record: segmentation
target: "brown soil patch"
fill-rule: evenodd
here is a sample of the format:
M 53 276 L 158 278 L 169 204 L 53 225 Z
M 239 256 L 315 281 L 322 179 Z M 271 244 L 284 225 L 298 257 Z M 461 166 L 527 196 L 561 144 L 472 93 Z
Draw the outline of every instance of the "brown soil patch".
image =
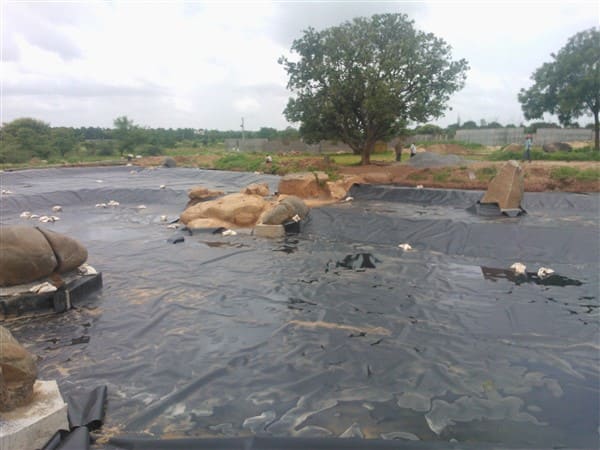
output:
M 414 168 L 405 164 L 398 164 L 342 167 L 338 168 L 340 174 L 347 176 L 356 176 L 361 178 L 367 183 L 372 180 L 378 184 L 393 184 L 400 186 L 415 187 L 419 185 L 430 188 L 473 189 L 478 190 L 485 190 L 493 175 L 486 175 L 486 171 L 481 169 L 495 167 L 498 171 L 505 162 L 476 162 L 464 166 L 436 168 Z M 600 192 L 600 181 L 577 181 L 573 180 L 559 181 L 552 178 L 551 173 L 553 168 L 562 166 L 573 167 L 581 170 L 592 168 L 600 169 L 600 162 L 561 162 L 538 161 L 534 162 L 521 164 L 524 170 L 525 190 L 529 192 L 539 192 L 556 190 L 570 192 Z M 391 180 L 386 183 L 386 179 Z
M 309 171 L 316 171 L 314 170 L 324 171 L 331 167 L 331 164 L 327 163 L 323 157 L 306 157 L 304 158 L 282 159 L 278 159 L 276 163 L 281 173 Z

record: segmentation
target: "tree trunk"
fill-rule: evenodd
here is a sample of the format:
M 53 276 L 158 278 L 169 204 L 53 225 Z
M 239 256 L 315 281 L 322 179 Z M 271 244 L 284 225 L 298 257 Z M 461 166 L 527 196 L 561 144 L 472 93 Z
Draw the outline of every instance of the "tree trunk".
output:
M 361 165 L 370 165 L 370 156 L 374 147 L 374 144 L 372 143 L 367 142 L 363 147 L 361 153 Z
M 594 126 L 595 136 L 595 149 L 596 151 L 600 151 L 599 132 L 599 111 L 595 109 L 594 114 L 594 120 L 595 128 Z

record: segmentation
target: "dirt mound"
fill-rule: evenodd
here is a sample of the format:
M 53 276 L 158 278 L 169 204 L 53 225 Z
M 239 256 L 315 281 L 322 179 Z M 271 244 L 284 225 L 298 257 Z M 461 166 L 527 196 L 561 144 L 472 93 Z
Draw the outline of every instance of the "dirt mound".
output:
M 520 144 L 516 143 L 512 143 L 502 148 L 502 151 L 508 151 L 512 152 L 517 151 L 522 151 L 524 148 L 524 146 Z

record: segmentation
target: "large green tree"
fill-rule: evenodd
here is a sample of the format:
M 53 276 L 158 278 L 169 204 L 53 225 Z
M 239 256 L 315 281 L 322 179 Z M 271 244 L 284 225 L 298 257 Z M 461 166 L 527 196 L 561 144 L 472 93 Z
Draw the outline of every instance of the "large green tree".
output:
M 59 152 L 62 157 L 65 157 L 66 154 L 74 150 L 77 144 L 77 136 L 72 128 L 62 127 L 58 127 L 56 128 L 52 128 L 50 137 L 52 148 Z
M 531 77 L 535 84 L 528 89 L 521 89 L 518 96 L 525 118 L 529 120 L 543 117 L 544 112 L 556 114 L 563 125 L 569 125 L 572 119 L 591 113 L 594 117 L 595 141 L 595 149 L 599 150 L 600 77 L 600 29 L 592 28 L 576 34 L 570 38 L 565 46 L 556 54 L 552 54 L 552 62 L 545 63 L 535 71 Z
M 430 33 L 425 33 L 414 28 L 414 22 L 402 14 L 386 14 L 363 18 L 357 18 L 337 26 L 318 31 L 312 28 L 305 30 L 301 38 L 294 40 L 291 48 L 300 58 L 294 60 L 283 57 L 279 60 L 289 75 L 288 88 L 294 94 L 283 113 L 290 122 L 300 122 L 300 133 L 307 142 L 329 139 L 342 140 L 357 154 L 361 154 L 361 164 L 369 164 L 371 153 L 377 140 L 387 140 L 403 131 L 410 121 L 422 123 L 442 115 L 450 95 L 463 87 L 468 63 L 464 60 L 452 61 L 450 46 Z
M 49 124 L 33 118 L 19 118 L 3 125 L 0 129 L 0 162 L 24 162 L 28 160 L 32 157 L 36 157 L 46 159 L 51 153 L 50 135 L 51 131 Z
M 120 116 L 113 121 L 115 129 L 113 136 L 117 139 L 119 152 L 122 157 L 125 152 L 132 152 L 136 146 L 146 143 L 146 137 L 143 131 L 139 126 L 135 125 L 133 121 L 126 116 Z

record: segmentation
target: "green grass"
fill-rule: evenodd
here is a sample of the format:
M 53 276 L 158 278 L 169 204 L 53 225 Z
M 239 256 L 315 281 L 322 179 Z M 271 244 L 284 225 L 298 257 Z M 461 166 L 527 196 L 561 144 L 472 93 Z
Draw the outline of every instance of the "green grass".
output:
M 178 146 L 174 148 L 169 148 L 164 150 L 164 155 L 173 156 L 194 156 L 202 154 L 220 154 L 224 155 L 228 153 L 225 148 L 224 144 L 216 144 L 207 147 L 201 146 L 194 147 L 188 146 Z
M 331 162 L 339 165 L 346 166 L 356 166 L 360 165 L 361 157 L 360 155 L 356 155 L 352 153 L 344 153 L 340 154 L 333 154 L 329 155 Z M 390 163 L 395 161 L 395 152 L 391 151 L 376 153 L 371 154 L 371 163 L 383 162 Z M 401 161 L 407 161 L 410 157 L 408 151 L 404 151 L 402 155 Z
M 433 181 L 436 182 L 447 182 L 451 175 L 451 170 L 449 169 L 442 169 L 433 174 Z
M 531 156 L 532 160 L 565 161 L 600 161 L 600 152 L 594 150 L 590 147 L 586 147 L 579 149 L 575 149 L 569 152 L 560 151 L 552 153 L 548 153 L 538 148 L 534 148 L 531 152 Z M 523 151 L 504 151 L 500 150 L 494 152 L 489 155 L 490 160 L 498 161 L 515 159 L 513 160 L 521 160 L 523 157 Z
M 424 180 L 428 178 L 428 171 L 426 168 L 425 170 L 411 173 L 407 176 L 407 179 L 411 180 L 418 181 Z
M 261 169 L 264 162 L 264 156 L 255 154 L 237 152 L 228 154 L 215 161 L 214 168 L 221 170 L 232 170 L 253 172 Z
M 490 181 L 497 173 L 497 168 L 494 166 L 490 166 L 488 167 L 484 167 L 476 170 L 475 172 L 476 178 L 480 181 Z
M 596 168 L 584 169 L 582 170 L 572 167 L 561 166 L 563 167 L 556 167 L 551 170 L 550 177 L 555 180 L 562 182 L 568 182 L 573 180 L 578 181 L 600 181 L 600 169 Z

